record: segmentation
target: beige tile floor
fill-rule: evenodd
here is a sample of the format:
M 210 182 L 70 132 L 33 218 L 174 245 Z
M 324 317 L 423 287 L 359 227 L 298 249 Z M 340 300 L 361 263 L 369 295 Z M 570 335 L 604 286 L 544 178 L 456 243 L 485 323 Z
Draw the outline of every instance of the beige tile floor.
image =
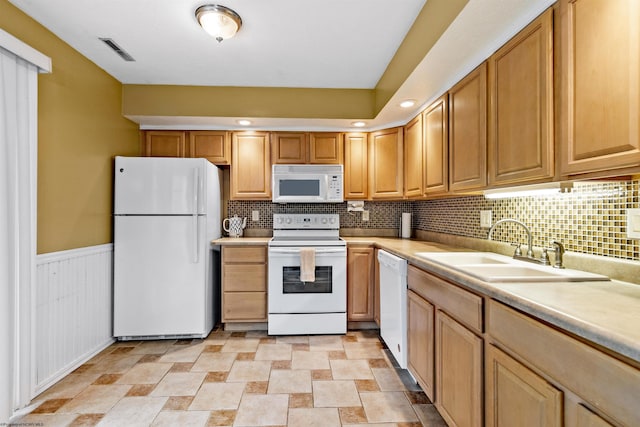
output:
M 204 340 L 179 340 L 120 342 L 111 346 L 46 391 L 33 402 L 34 410 L 18 422 L 48 426 L 291 426 L 320 427 L 363 425 L 374 425 L 380 427 L 447 426 L 426 396 L 408 377 L 407 372 L 395 368 L 376 331 L 349 331 L 345 336 L 269 336 L 264 332 L 228 332 L 217 330 Z

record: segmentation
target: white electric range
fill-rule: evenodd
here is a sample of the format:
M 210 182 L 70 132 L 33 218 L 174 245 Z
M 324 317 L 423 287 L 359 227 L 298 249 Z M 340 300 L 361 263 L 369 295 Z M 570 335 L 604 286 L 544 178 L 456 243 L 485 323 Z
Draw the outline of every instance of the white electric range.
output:
M 268 288 L 268 334 L 275 335 L 336 334 L 345 334 L 347 328 L 346 305 L 346 267 L 347 261 L 346 242 L 339 237 L 339 214 L 274 214 L 274 222 L 273 236 L 268 245 L 268 265 L 269 269 Z M 304 282 L 300 280 L 301 261 L 300 252 L 302 248 L 313 248 L 315 255 L 315 281 Z

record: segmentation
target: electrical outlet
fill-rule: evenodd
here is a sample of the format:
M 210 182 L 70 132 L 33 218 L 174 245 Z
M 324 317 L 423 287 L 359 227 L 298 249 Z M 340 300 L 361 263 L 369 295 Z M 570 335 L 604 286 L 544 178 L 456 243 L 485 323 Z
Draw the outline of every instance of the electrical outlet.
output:
M 627 215 L 627 237 L 631 239 L 640 239 L 640 209 L 627 209 L 626 213 Z
M 363 210 L 362 213 L 362 221 L 369 221 L 369 211 L 367 210 Z
M 490 210 L 481 210 L 480 213 L 480 227 L 483 228 L 490 228 L 492 225 L 492 211 Z
M 252 221 L 256 222 L 259 221 L 260 217 L 260 214 L 258 210 L 253 210 L 252 213 Z

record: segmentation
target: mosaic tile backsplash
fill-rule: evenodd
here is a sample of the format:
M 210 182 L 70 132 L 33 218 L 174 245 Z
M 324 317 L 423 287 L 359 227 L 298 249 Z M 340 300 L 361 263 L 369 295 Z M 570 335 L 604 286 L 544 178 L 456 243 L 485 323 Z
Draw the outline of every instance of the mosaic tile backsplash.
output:
M 493 222 L 506 218 L 516 219 L 526 224 L 532 231 L 533 245 L 537 247 L 550 247 L 552 240 L 560 240 L 569 251 L 640 261 L 640 240 L 626 239 L 626 209 L 640 208 L 639 195 L 640 179 L 626 182 L 594 183 L 578 186 L 569 194 L 545 197 L 521 197 L 509 199 L 488 200 L 481 196 L 470 196 L 426 201 L 378 202 L 365 202 L 365 209 L 370 211 L 370 221 L 361 221 L 361 213 L 347 213 L 346 203 L 334 204 L 274 204 L 268 201 L 229 201 L 227 214 L 248 217 L 247 228 L 272 229 L 272 213 L 339 213 L 342 228 L 386 229 L 399 229 L 402 212 L 413 212 L 413 229 L 486 239 L 489 230 L 480 227 L 480 210 L 492 210 Z M 527 236 L 521 227 L 507 223 L 495 228 L 492 238 L 498 241 L 522 243 L 524 252 Z M 253 209 L 260 211 L 260 221 L 254 222 L 250 220 Z
M 228 212 L 229 216 L 237 215 L 241 217 L 247 217 L 247 228 L 273 229 L 273 213 L 325 213 L 340 214 L 340 228 L 390 229 L 400 227 L 400 220 L 402 212 L 412 212 L 412 202 L 365 202 L 364 209 L 370 211 L 370 221 L 361 221 L 361 212 L 347 212 L 347 203 L 317 204 L 313 203 L 293 204 L 277 204 L 267 201 L 235 201 L 231 200 L 228 204 Z M 254 209 L 260 212 L 260 220 L 256 222 L 251 221 L 251 214 Z
M 534 247 L 550 247 L 553 240 L 561 241 L 568 251 L 640 261 L 640 241 L 628 239 L 626 235 L 626 209 L 639 208 L 639 180 L 626 182 L 595 183 L 577 186 L 571 193 L 546 197 L 520 197 L 508 199 L 488 200 L 481 196 L 475 196 L 415 202 L 413 206 L 414 211 L 414 225 L 417 229 L 485 239 L 489 230 L 480 227 L 480 210 L 492 210 L 493 224 L 501 219 L 512 218 L 523 222 L 531 229 Z M 523 253 L 528 238 L 522 227 L 508 223 L 498 225 L 491 238 L 498 241 L 523 243 Z

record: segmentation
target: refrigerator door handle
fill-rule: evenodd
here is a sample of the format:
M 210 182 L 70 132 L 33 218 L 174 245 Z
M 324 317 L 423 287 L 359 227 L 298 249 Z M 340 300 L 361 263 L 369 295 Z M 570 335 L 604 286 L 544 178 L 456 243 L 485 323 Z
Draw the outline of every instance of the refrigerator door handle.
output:
M 192 215 L 198 215 L 199 205 L 199 196 L 200 188 L 199 183 L 200 179 L 199 172 L 199 168 L 194 168 L 193 171 L 193 183 L 192 181 L 193 187 L 193 206 Z
M 193 168 L 193 201 L 192 222 L 194 249 L 193 263 L 199 263 L 199 227 L 198 216 L 200 184 L 199 168 Z
M 200 246 L 199 237 L 200 237 L 198 216 L 193 214 L 192 219 L 193 238 L 194 246 L 194 250 L 193 263 L 199 263 L 199 250 Z

